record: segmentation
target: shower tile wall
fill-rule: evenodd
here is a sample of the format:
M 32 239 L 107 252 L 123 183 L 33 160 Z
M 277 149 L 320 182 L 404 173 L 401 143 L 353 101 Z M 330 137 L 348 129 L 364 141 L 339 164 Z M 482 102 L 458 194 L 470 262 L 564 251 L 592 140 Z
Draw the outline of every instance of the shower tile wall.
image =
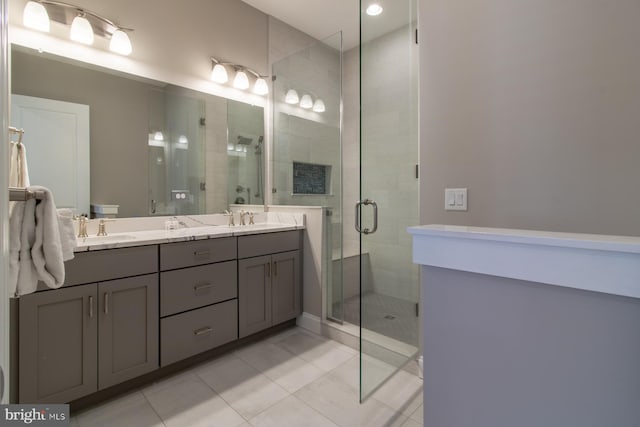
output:
M 227 134 L 226 130 L 227 122 L 227 100 L 217 97 L 206 97 L 206 125 L 205 129 L 207 143 L 205 144 L 206 148 L 205 157 L 206 155 L 206 212 L 218 213 L 223 211 L 228 208 L 227 191 Z
M 391 295 L 412 301 L 418 301 L 417 289 L 418 269 L 411 262 L 411 241 L 405 227 L 418 224 L 418 180 L 415 176 L 415 166 L 418 161 L 417 136 L 415 123 L 410 122 L 416 114 L 408 109 L 407 99 L 414 98 L 417 106 L 417 86 L 409 86 L 413 44 L 407 42 L 408 29 L 404 28 L 367 43 L 363 47 L 363 61 L 362 68 L 367 70 L 367 78 L 363 85 L 363 138 L 366 148 L 362 154 L 362 161 L 365 165 L 364 176 L 366 193 L 363 197 L 374 199 L 381 205 L 393 207 L 379 210 L 379 232 L 368 237 L 367 250 L 370 261 L 372 282 L 370 286 L 377 293 Z M 357 164 L 358 124 L 358 104 L 351 101 L 358 95 L 358 53 L 355 49 L 345 54 L 345 147 L 344 151 L 345 171 L 345 198 L 357 196 L 358 181 L 352 178 L 358 171 L 350 165 Z M 353 230 L 352 219 L 346 217 L 345 222 L 345 247 L 357 243 L 358 235 Z M 375 55 L 366 53 L 371 50 L 376 51 Z

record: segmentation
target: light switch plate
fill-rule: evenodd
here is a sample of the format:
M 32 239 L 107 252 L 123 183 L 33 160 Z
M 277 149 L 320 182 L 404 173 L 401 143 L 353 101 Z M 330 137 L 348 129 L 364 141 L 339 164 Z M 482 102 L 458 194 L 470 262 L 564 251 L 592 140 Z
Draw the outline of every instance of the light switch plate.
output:
M 467 211 L 467 188 L 446 188 L 445 191 L 445 210 L 450 211 Z

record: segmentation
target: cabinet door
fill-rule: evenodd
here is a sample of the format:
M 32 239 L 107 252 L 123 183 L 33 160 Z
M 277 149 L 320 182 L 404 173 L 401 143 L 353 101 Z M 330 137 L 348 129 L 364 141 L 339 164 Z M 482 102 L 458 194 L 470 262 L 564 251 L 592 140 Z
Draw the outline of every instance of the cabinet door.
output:
M 99 311 L 99 390 L 138 376 L 158 368 L 158 338 L 159 334 L 158 297 L 158 274 L 151 274 L 142 276 L 103 282 L 98 285 Z
M 274 325 L 291 319 L 297 317 L 300 313 L 300 258 L 299 251 L 292 251 L 272 255 L 272 324 Z
M 23 403 L 65 403 L 97 391 L 97 297 L 95 284 L 86 285 L 41 292 L 22 296 L 19 301 L 19 401 Z
M 241 338 L 267 328 L 272 325 L 271 300 L 271 256 L 262 256 L 253 258 L 243 259 L 238 261 L 238 285 L 239 337 Z

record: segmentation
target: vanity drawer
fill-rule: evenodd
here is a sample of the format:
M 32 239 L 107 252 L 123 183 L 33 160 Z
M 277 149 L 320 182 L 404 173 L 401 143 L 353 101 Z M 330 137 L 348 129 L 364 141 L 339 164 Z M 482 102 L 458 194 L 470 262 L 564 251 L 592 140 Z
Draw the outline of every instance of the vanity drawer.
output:
M 191 356 L 214 348 L 237 339 L 237 300 L 232 300 L 177 315 L 161 319 L 161 366 L 165 366 Z
M 298 229 L 293 231 L 279 232 L 242 236 L 238 236 L 238 258 L 246 258 L 260 256 L 275 253 L 296 250 L 300 248 L 301 233 Z
M 162 272 L 160 278 L 160 298 L 161 304 L 160 311 L 162 317 L 237 297 L 237 261 L 228 261 L 222 263 L 212 264 L 171 271 Z
M 158 268 L 158 249 L 157 245 L 132 247 L 75 253 L 74 259 L 65 262 L 65 286 L 90 283 L 157 272 Z M 48 289 L 44 284 L 40 283 L 39 288 Z
M 164 244 L 160 246 L 160 266 L 161 270 L 168 270 L 224 261 L 235 259 L 237 254 L 237 245 L 235 237 L 228 237 Z

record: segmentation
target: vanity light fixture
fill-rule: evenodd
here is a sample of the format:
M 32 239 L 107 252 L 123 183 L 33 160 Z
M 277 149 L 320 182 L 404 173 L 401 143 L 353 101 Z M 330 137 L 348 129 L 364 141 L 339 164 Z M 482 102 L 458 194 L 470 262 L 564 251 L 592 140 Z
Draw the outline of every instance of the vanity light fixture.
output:
M 318 98 L 314 103 L 313 106 L 313 111 L 318 113 L 325 112 L 326 110 L 323 100 Z
M 265 95 L 269 93 L 269 88 L 265 76 L 259 74 L 250 68 L 237 64 L 229 62 L 223 62 L 211 56 L 212 65 L 211 80 L 219 84 L 223 84 L 229 82 L 229 76 L 227 68 L 233 69 L 234 73 L 234 76 L 232 84 L 236 89 L 245 90 L 251 86 L 249 74 L 255 78 L 255 81 L 253 85 L 253 93 L 260 95 Z
M 236 74 L 233 82 L 233 86 L 238 89 L 244 90 L 249 88 L 249 82 L 247 74 L 241 69 L 240 69 L 236 71 Z
M 374 4 L 369 5 L 366 10 L 367 15 L 372 16 L 377 16 L 381 14 L 383 10 L 383 8 L 378 4 L 376 3 L 372 3 Z
M 23 22 L 24 26 L 36 30 L 46 32 L 50 32 L 50 23 L 49 16 L 45 8 L 42 4 L 35 1 L 29 1 L 25 6 L 23 13 Z
M 112 34 L 109 48 L 113 52 L 121 54 L 127 56 L 132 52 L 132 46 L 129 38 L 127 34 L 123 30 L 119 29 Z
M 181 144 L 188 144 L 188 140 L 186 136 L 184 135 L 180 135 L 178 139 L 178 142 Z
M 133 30 L 122 27 L 107 18 L 78 6 L 57 1 L 47 0 L 32 0 L 27 3 L 23 12 L 23 24 L 29 28 L 49 32 L 51 20 L 70 26 L 70 39 L 88 45 L 93 44 L 95 35 L 110 39 L 109 49 L 113 52 L 124 55 L 129 55 L 132 51 L 132 46 L 128 33 Z
M 289 104 L 298 104 L 299 100 L 298 92 L 294 89 L 289 89 L 286 94 L 285 97 L 285 102 Z
M 304 108 L 305 109 L 309 109 L 313 107 L 313 102 L 311 96 L 307 94 L 304 94 L 301 99 L 300 102 L 300 107 Z
M 154 134 L 153 139 L 156 141 L 164 141 L 164 136 L 162 132 L 160 131 L 156 131 Z
M 226 83 L 228 80 L 228 74 L 224 65 L 212 57 L 213 66 L 211 74 L 211 80 L 217 83 L 222 84 Z
M 70 39 L 77 42 L 89 45 L 92 45 L 94 41 L 94 34 L 93 29 L 89 21 L 85 18 L 84 14 L 78 14 L 73 20 L 70 31 Z

